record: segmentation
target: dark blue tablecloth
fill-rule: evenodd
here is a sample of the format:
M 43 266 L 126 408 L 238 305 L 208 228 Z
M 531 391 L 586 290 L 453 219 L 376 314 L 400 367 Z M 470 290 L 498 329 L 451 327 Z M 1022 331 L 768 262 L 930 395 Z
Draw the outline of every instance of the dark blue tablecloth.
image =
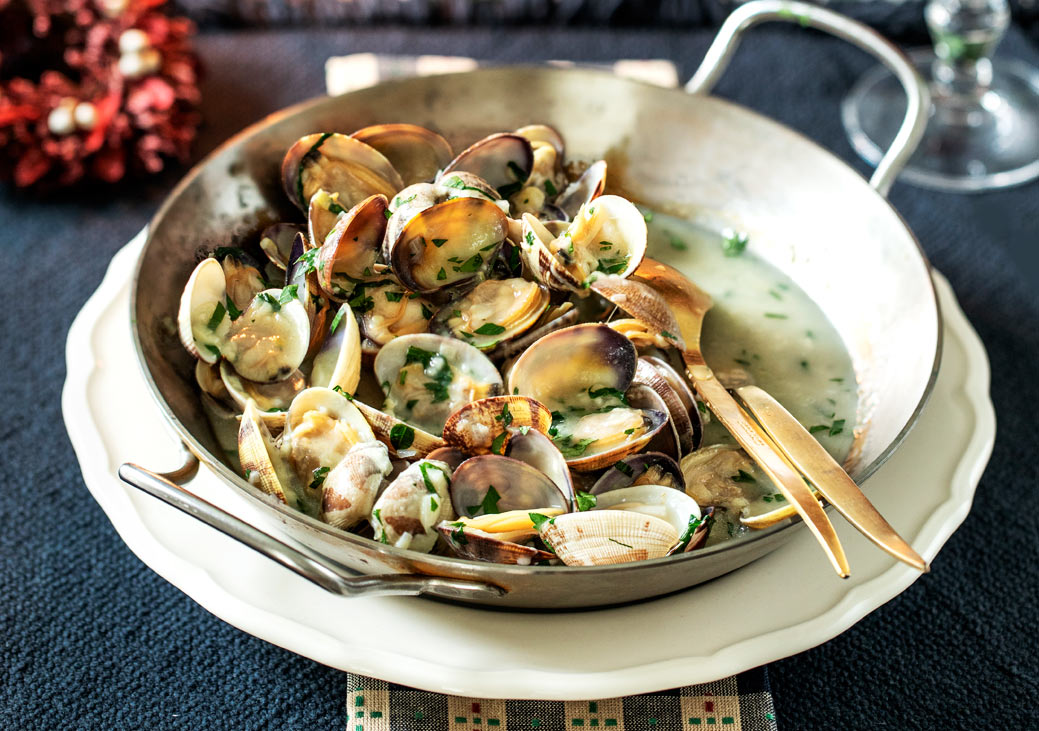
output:
M 42 201 L 0 192 L 0 246 L 9 263 L 0 316 L 0 415 L 0 648 L 0 728 L 342 728 L 344 675 L 250 637 L 211 616 L 144 566 L 125 547 L 84 487 L 60 417 L 66 328 L 100 280 L 112 254 L 147 221 L 182 170 L 144 184 L 135 183 Z M 970 517 L 934 562 L 933 571 L 901 596 L 826 645 L 769 666 L 780 728 L 1035 728 L 1039 647 L 1039 477 L 1036 466 L 1036 363 L 1039 359 L 1039 263 L 1039 183 L 1013 190 L 964 198 L 896 185 L 891 198 L 950 281 L 989 351 L 1000 434 Z M 208 71 L 203 88 L 206 124 L 196 149 L 199 156 L 238 129 L 277 108 L 322 92 L 324 58 L 349 52 L 464 54 L 491 60 L 671 58 L 688 77 L 708 44 L 710 31 L 442 30 L 406 29 L 225 33 L 200 36 L 198 46 Z M 860 52 L 813 33 L 795 30 L 755 30 L 716 91 L 806 132 L 864 171 L 846 142 L 837 116 L 841 95 L 872 62 Z M 1039 53 L 1019 33 L 1012 33 L 1000 51 L 1039 62 Z

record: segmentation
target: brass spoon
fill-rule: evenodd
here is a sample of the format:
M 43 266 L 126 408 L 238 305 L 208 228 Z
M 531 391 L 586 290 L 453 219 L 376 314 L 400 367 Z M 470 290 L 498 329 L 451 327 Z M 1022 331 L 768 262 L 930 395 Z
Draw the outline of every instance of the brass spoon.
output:
M 838 575 L 845 579 L 849 574 L 849 568 L 843 548 L 823 508 L 801 476 L 778 447 L 746 413 L 718 380 L 705 362 L 700 349 L 700 338 L 703 319 L 712 304 L 711 298 L 675 268 L 646 257 L 633 275 L 650 286 L 668 303 L 677 323 L 682 342 L 671 333 L 661 333 L 680 346 L 688 375 L 698 395 L 748 454 L 774 483 L 800 515 L 823 549 Z M 642 313 L 629 309 L 637 318 Z M 658 326 L 651 317 L 647 324 Z

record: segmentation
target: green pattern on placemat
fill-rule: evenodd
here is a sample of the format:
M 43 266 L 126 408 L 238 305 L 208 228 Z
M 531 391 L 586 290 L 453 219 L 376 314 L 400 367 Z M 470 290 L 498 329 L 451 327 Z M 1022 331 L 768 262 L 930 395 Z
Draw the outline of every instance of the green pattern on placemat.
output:
M 764 669 L 759 668 L 735 677 L 715 682 L 636 696 L 588 701 L 534 701 L 500 700 L 450 696 L 413 689 L 358 675 L 347 674 L 346 731 L 526 731 L 533 728 L 548 731 L 567 731 L 595 729 L 614 731 L 689 731 L 695 729 L 717 729 L 721 731 L 775 731 L 778 727 Z

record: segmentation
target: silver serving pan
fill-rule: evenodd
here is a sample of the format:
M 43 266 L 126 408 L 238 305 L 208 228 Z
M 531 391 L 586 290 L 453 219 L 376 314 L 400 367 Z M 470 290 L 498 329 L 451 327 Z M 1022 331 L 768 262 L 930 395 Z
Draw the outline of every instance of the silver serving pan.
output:
M 739 540 L 676 557 L 601 568 L 500 566 L 422 554 L 386 546 L 330 527 L 269 499 L 225 466 L 200 406 L 191 360 L 165 325 L 175 316 L 182 287 L 200 255 L 233 241 L 250 240 L 266 225 L 298 216 L 284 197 L 277 174 L 284 151 L 301 135 L 322 131 L 348 131 L 375 123 L 407 121 L 439 130 L 458 149 L 489 133 L 541 121 L 561 131 L 571 156 L 608 160 L 611 187 L 655 208 L 718 226 L 734 226 L 749 232 L 752 251 L 790 275 L 825 311 L 852 355 L 861 390 L 854 448 L 846 467 L 860 484 L 892 454 L 917 418 L 935 380 L 941 340 L 940 316 L 927 261 L 912 234 L 884 196 L 922 132 L 928 100 L 922 82 L 897 50 L 872 31 L 835 13 L 801 3 L 757 0 L 739 8 L 727 21 L 686 90 L 667 90 L 583 69 L 503 68 L 389 82 L 338 97 L 313 100 L 277 113 L 244 130 L 210 155 L 178 185 L 152 221 L 133 284 L 131 314 L 136 345 L 147 381 L 165 416 L 189 450 L 228 486 L 255 498 L 266 534 L 174 488 L 190 476 L 190 466 L 166 477 L 124 464 L 122 478 L 253 546 L 326 589 L 347 595 L 380 593 L 423 594 L 500 607 L 559 609 L 617 604 L 679 591 L 738 568 L 775 549 L 799 529 L 800 521 L 789 521 Z M 869 183 L 831 154 L 790 129 L 739 106 L 707 95 L 745 30 L 764 19 L 799 22 L 845 38 L 876 55 L 903 80 L 910 108 L 901 133 Z

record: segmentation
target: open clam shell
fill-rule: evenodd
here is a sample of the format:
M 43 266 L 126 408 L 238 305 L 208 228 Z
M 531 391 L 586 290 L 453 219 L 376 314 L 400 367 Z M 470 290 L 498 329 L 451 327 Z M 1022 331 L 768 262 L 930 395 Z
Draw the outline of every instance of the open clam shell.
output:
M 422 552 L 429 552 L 436 543 L 438 535 L 435 526 L 443 520 L 451 520 L 454 516 L 448 493 L 451 482 L 449 467 L 445 463 L 424 459 L 411 465 L 396 477 L 376 500 L 369 520 L 378 541 L 402 548 L 408 548 Z
M 221 355 L 221 348 L 231 325 L 230 317 L 226 313 L 226 289 L 224 272 L 220 262 L 213 258 L 208 258 L 201 261 L 192 272 L 186 284 L 181 297 L 178 312 L 178 331 L 181 342 L 187 351 L 196 358 L 206 363 L 216 363 Z
M 286 379 L 296 372 L 308 352 L 311 332 L 310 320 L 304 306 L 289 287 L 284 289 L 269 289 L 259 293 L 245 311 L 229 325 L 220 353 L 233 365 L 236 372 L 244 378 L 259 383 L 268 383 Z
M 543 285 L 518 278 L 488 279 L 481 282 L 468 292 L 441 308 L 430 325 L 435 329 L 463 340 L 481 350 L 492 350 L 503 342 L 523 334 L 535 325 L 550 305 L 550 293 Z
M 306 512 L 307 507 L 302 497 L 298 482 L 290 466 L 263 421 L 258 410 L 254 404 L 248 403 L 242 416 L 238 434 L 238 454 L 243 473 L 248 481 L 276 499 Z
M 609 491 L 598 495 L 595 510 L 616 511 L 628 511 L 661 519 L 667 522 L 674 528 L 677 535 L 676 543 L 668 549 L 668 553 L 683 552 L 689 548 L 696 530 L 704 523 L 700 508 L 696 502 L 682 491 L 661 485 L 643 484 Z
M 307 237 L 301 232 L 294 241 L 289 266 L 285 274 L 286 289 L 294 288 L 296 297 L 305 310 L 310 326 L 310 338 L 307 350 L 308 357 L 314 355 L 324 341 L 331 319 L 331 308 L 328 300 L 317 284 L 316 265 L 312 257 L 317 256 L 307 251 L 306 245 Z
M 613 195 L 603 195 L 579 209 L 562 235 L 553 236 L 552 231 L 530 214 L 523 214 L 524 230 L 521 252 L 542 281 L 551 288 L 568 289 L 582 295 L 597 278 L 607 275 L 626 277 L 635 271 L 645 255 L 647 240 L 646 223 L 640 211 L 626 199 Z
M 366 280 L 378 275 L 380 249 L 386 228 L 387 199 L 379 194 L 365 199 L 338 217 L 329 233 L 322 241 L 317 257 L 316 277 L 319 287 L 331 299 L 342 302 L 350 298 L 356 282 Z
M 296 235 L 303 232 L 302 227 L 297 224 L 289 223 L 279 223 L 267 227 L 262 231 L 259 246 L 274 266 L 283 271 L 288 268 L 293 243 Z
M 678 456 L 692 452 L 701 445 L 703 431 L 699 413 L 694 406 L 692 413 L 688 410 L 681 395 L 661 373 L 658 369 L 647 360 L 640 358 L 637 365 L 634 383 L 646 386 L 658 396 L 666 409 L 677 439 Z
M 355 444 L 376 441 L 372 429 L 357 407 L 343 395 L 328 388 L 312 387 L 300 392 L 289 406 L 283 440 L 287 443 L 289 457 L 300 483 L 305 486 L 308 499 L 319 501 L 322 482 L 329 471 L 337 465 Z
M 398 336 L 425 333 L 436 310 L 429 300 L 409 291 L 391 278 L 370 284 L 358 285 L 350 302 L 360 316 L 360 328 L 366 339 L 376 346 L 383 346 Z
M 605 161 L 600 160 L 593 163 L 582 173 L 580 177 L 559 194 L 555 201 L 555 205 L 563 211 L 569 220 L 574 219 L 582 207 L 603 194 L 606 179 L 607 165 Z
M 559 159 L 563 160 L 565 152 L 565 144 L 564 139 L 558 131 L 549 125 L 541 124 L 534 124 L 521 127 L 515 130 L 514 133 L 523 137 L 532 143 L 543 142 L 552 146 L 555 150 Z
M 330 323 L 329 333 L 320 349 L 313 358 L 310 379 L 311 385 L 339 389 L 347 394 L 353 394 L 356 390 L 361 374 L 362 354 L 359 327 L 351 307 L 343 303 Z
M 403 123 L 394 123 L 368 126 L 353 132 L 350 136 L 370 146 L 382 154 L 399 173 L 405 185 L 433 180 L 438 171 L 446 167 L 453 158 L 453 152 L 448 142 L 440 135 L 421 126 Z
M 685 345 L 681 336 L 678 322 L 666 301 L 655 289 L 640 281 L 615 275 L 598 277 L 591 285 L 592 290 L 632 316 L 647 327 L 650 331 L 664 339 L 664 347 L 671 345 L 683 350 Z
M 463 558 L 505 564 L 526 565 L 553 560 L 555 555 L 524 543 L 538 536 L 529 515 L 529 511 L 519 510 L 496 514 L 487 514 L 472 519 L 461 515 L 452 521 L 442 521 L 437 528 L 453 554 Z M 537 508 L 538 513 L 553 517 L 562 513 L 560 508 Z
M 443 428 L 443 438 L 448 445 L 470 455 L 495 453 L 505 455 L 507 445 L 519 432 L 519 428 L 528 428 L 546 434 L 552 423 L 552 414 L 546 406 L 535 400 L 524 396 L 505 395 L 485 398 L 462 405 L 448 417 Z
M 533 152 L 530 141 L 523 136 L 513 133 L 497 133 L 481 139 L 457 155 L 444 170 L 444 174 L 456 171 L 463 171 L 473 173 L 486 181 L 498 191 L 500 197 L 505 198 L 520 188 L 529 176 L 533 165 Z
M 273 416 L 278 413 L 287 411 L 293 400 L 299 392 L 306 388 L 307 378 L 298 370 L 285 379 L 271 383 L 257 383 L 243 379 L 227 361 L 221 361 L 219 375 L 229 397 L 243 411 L 248 403 L 252 401 L 260 413 L 260 418 L 270 425 L 280 420 Z
M 506 216 L 497 205 L 481 198 L 456 198 L 427 208 L 410 219 L 390 247 L 389 264 L 400 282 L 413 291 L 428 293 L 474 278 L 489 266 L 507 235 L 508 227 Z
M 392 465 L 385 445 L 377 441 L 354 444 L 336 466 L 329 471 L 323 481 L 321 497 L 321 520 L 338 528 L 348 529 L 366 519 L 370 514 L 380 487 L 392 471 Z
M 487 357 L 474 347 L 455 339 L 433 334 L 425 333 L 398 337 L 383 347 L 375 358 L 374 373 L 386 396 L 385 409 L 388 413 L 432 434 L 441 434 L 448 417 L 464 404 L 502 392 L 502 377 Z
M 524 431 L 511 428 L 505 451 L 505 456 L 521 461 L 539 470 L 555 483 L 570 505 L 574 504 L 576 492 L 570 470 L 563 455 L 551 440 L 543 432 L 532 429 Z
M 451 500 L 458 515 L 473 517 L 484 514 L 505 512 L 515 510 L 532 510 L 542 507 L 554 507 L 565 511 L 570 509 L 569 501 L 556 484 L 544 473 L 528 464 L 512 458 L 491 454 L 473 457 L 462 463 L 452 475 Z
M 347 210 L 371 195 L 381 194 L 389 198 L 405 186 L 401 177 L 388 160 L 372 147 L 346 135 L 335 133 L 314 133 L 301 138 L 290 147 L 283 160 L 281 171 L 283 188 L 291 201 L 302 210 L 306 210 L 312 196 L 319 190 L 338 194 L 338 204 Z
M 636 455 L 631 455 L 620 460 L 604 472 L 589 490 L 590 494 L 597 495 L 610 491 L 642 484 L 653 484 L 673 488 L 684 492 L 685 486 L 684 476 L 678 463 L 668 455 L 658 452 L 644 452 Z
M 543 540 L 566 565 L 573 566 L 608 565 L 663 557 L 679 542 L 680 534 L 672 524 L 660 518 L 631 511 L 615 510 L 593 510 L 566 514 L 542 522 L 539 533 Z

